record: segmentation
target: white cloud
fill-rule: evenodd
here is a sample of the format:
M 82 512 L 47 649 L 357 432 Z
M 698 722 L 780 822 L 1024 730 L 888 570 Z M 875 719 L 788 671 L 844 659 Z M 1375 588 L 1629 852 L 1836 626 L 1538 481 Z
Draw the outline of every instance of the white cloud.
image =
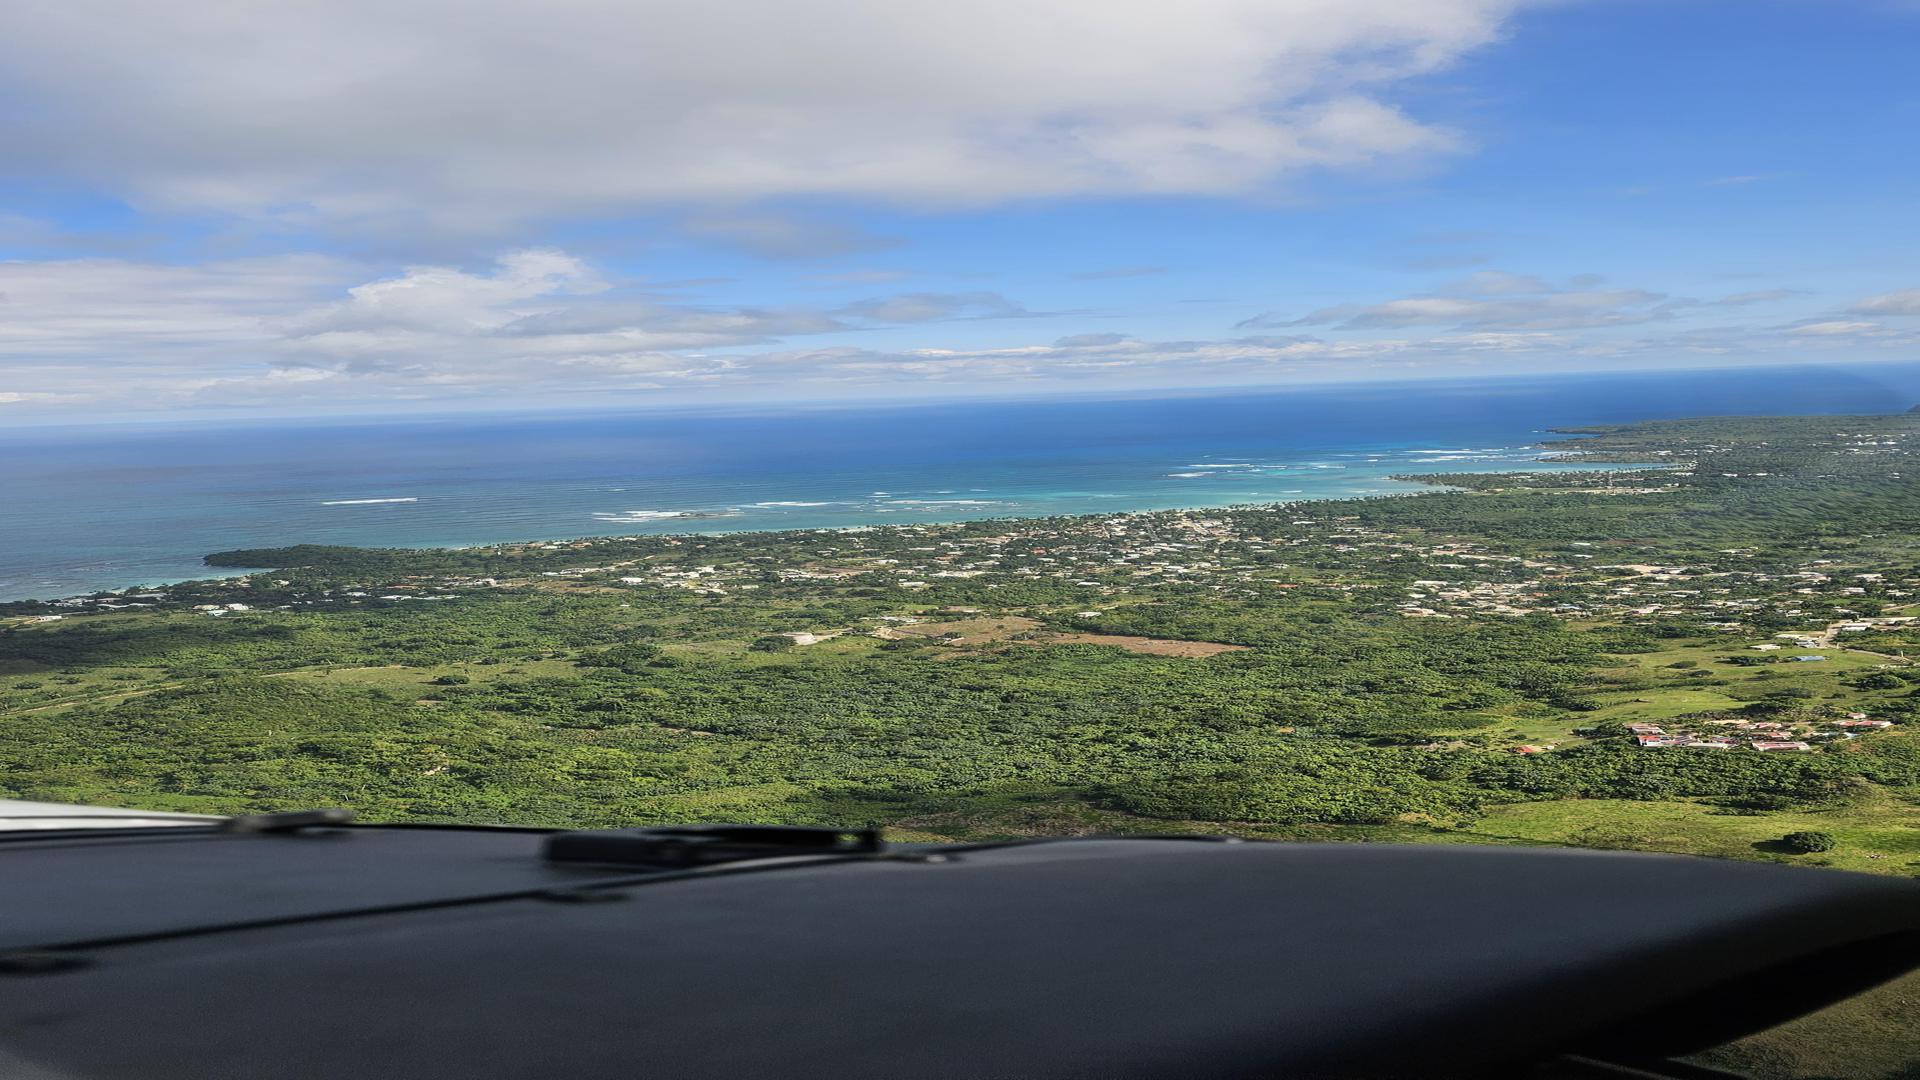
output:
M 1878 323 L 1861 321 L 1830 320 L 1802 324 L 1788 328 L 1787 333 L 1806 336 L 1850 336 L 1876 333 L 1886 329 Z
M 0 261 L 0 360 L 71 361 L 106 371 L 166 356 L 236 354 L 274 338 L 262 321 L 319 300 L 331 290 L 351 284 L 353 269 L 341 261 L 315 256 L 289 256 L 186 267 L 108 259 Z
M 13 417 L 24 413 L 268 406 L 285 410 L 416 402 L 440 407 L 464 401 L 615 400 L 628 393 L 677 400 L 763 398 L 800 392 L 830 397 L 1060 385 L 1192 386 L 1376 377 L 1453 369 L 1504 370 L 1879 358 L 1911 353 L 1920 336 L 1866 320 L 1831 319 L 1781 326 L 1689 326 L 1679 320 L 1727 308 L 1674 301 L 1640 289 L 1555 289 L 1525 275 L 1478 275 L 1421 297 L 1325 308 L 1311 316 L 1325 331 L 1165 341 L 1062 325 L 1068 314 L 1038 315 L 997 292 L 906 292 L 833 308 L 715 306 L 615 276 L 562 251 L 510 252 L 484 267 L 415 266 L 383 276 L 342 260 L 291 256 L 183 267 L 103 259 L 0 263 L 0 401 Z M 886 349 L 857 347 L 881 326 L 924 325 L 923 340 L 989 340 L 987 345 Z M 1663 333 L 1637 336 L 1629 327 L 1658 320 Z
M 0 98 L 32 104 L 0 111 L 1 177 L 90 186 L 159 207 L 253 215 L 299 226 L 354 224 L 487 231 L 533 217 L 587 214 L 643 204 L 731 204 L 773 196 L 852 196 L 950 204 L 1057 195 L 1246 192 L 1304 168 L 1352 166 L 1454 147 L 1454 135 L 1402 113 L 1391 100 L 1398 81 L 1437 70 L 1496 37 L 1519 0 L 1198 0 L 1175 7 L 1132 0 L 979 0 L 963 4 L 893 0 L 690 2 L 683 0 L 562 0 L 536 5 L 498 0 L 333 0 L 317 4 L 16 4 L 0 7 Z M 720 228 L 742 243 L 800 247 L 750 219 Z
M 349 289 L 348 300 L 302 318 L 292 329 L 305 337 L 377 328 L 459 333 L 495 329 L 534 313 L 516 305 L 558 293 L 587 294 L 607 288 L 582 262 L 559 251 L 531 250 L 502 256 L 492 274 L 479 275 L 444 267 L 413 267 L 398 277 L 380 280 Z
M 0 392 L 0 404 L 18 404 L 36 402 L 46 403 L 63 400 L 65 396 L 48 393 L 12 391 Z
M 997 293 L 981 291 L 955 294 L 951 293 L 917 292 L 860 301 L 841 309 L 842 314 L 882 323 L 909 323 L 961 318 L 1003 318 L 1029 314 L 1020 306 Z
M 198 400 L 282 404 L 339 397 L 458 396 L 532 384 L 560 390 L 575 371 L 620 373 L 700 370 L 718 362 L 690 360 L 681 351 L 764 344 L 781 337 L 849 329 L 842 321 L 819 311 L 700 306 L 615 287 L 578 259 L 554 250 L 506 254 L 484 272 L 434 266 L 416 266 L 390 277 L 364 282 L 365 269 L 337 260 L 295 256 L 182 267 L 99 259 L 0 263 L 0 382 L 12 403 L 92 402 L 158 408 Z
M 1500 333 L 1445 335 L 1424 339 L 1330 341 L 1311 336 L 1251 336 L 1222 340 L 1149 341 L 1111 332 L 1062 337 L 1052 343 L 977 349 L 928 348 L 885 351 L 843 346 L 775 352 L 740 358 L 740 373 L 778 373 L 797 384 L 844 388 L 865 385 L 978 386 L 994 382 L 1072 385 L 1102 383 L 1159 386 L 1231 385 L 1251 382 L 1364 378 L 1518 357 L 1534 362 L 1563 360 L 1576 353 L 1576 342 L 1547 333 Z
M 1865 298 L 1851 307 L 1848 312 L 1855 314 L 1884 316 L 1889 315 L 1920 315 L 1920 289 L 1907 289 Z
M 1449 284 L 1433 292 L 1371 304 L 1345 304 L 1322 308 L 1292 319 L 1270 311 L 1239 323 L 1240 329 L 1321 325 L 1352 331 L 1403 329 L 1422 326 L 1446 326 L 1468 331 L 1548 331 L 1636 324 L 1670 318 L 1675 310 L 1690 303 L 1641 289 L 1601 289 L 1582 287 L 1598 283 L 1582 277 L 1575 288 L 1560 291 L 1538 277 L 1485 270 Z
M 1553 287 L 1539 277 L 1531 275 L 1520 275 L 1499 271 L 1490 270 L 1473 273 L 1464 278 L 1442 287 L 1441 292 L 1467 296 L 1502 296 L 1535 294 L 1553 292 Z

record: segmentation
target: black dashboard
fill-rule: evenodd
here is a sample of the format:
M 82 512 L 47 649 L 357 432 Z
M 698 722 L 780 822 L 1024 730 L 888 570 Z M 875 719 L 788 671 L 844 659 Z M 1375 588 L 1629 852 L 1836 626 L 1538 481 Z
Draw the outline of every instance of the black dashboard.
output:
M 1519 847 L 1228 842 L 1214 838 L 1125 838 L 889 849 L 869 833 L 784 828 L 698 827 L 582 833 L 486 828 L 361 826 L 323 814 L 263 816 L 204 826 L 33 832 L 0 837 L 0 1074 L 42 1080 L 304 1077 L 807 1077 L 1702 1076 L 1669 1059 L 1810 1010 L 1920 965 L 1920 886 L 1903 880 L 1673 856 Z

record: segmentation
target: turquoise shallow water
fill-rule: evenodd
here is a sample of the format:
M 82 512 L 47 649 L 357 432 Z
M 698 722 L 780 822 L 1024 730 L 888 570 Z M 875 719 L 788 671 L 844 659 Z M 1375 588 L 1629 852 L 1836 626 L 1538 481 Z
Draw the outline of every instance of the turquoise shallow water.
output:
M 787 410 L 777 414 L 676 411 L 340 422 L 20 429 L 0 432 L 0 599 L 41 598 L 206 576 L 199 556 L 214 550 L 308 542 L 384 546 L 441 546 L 592 535 L 804 528 L 1155 509 L 1367 495 L 1412 490 L 1389 474 L 1530 468 L 1546 427 L 1684 415 L 1902 411 L 1920 396 L 1920 367 L 1885 365 L 1870 369 L 1806 369 L 1381 385 L 1154 399 L 1094 399 Z

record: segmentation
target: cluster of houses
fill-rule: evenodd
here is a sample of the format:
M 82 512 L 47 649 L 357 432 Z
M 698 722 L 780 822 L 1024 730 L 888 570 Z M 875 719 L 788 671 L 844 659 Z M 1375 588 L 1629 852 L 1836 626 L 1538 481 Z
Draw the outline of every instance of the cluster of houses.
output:
M 252 610 L 251 605 L 240 603 L 228 603 L 226 604 L 208 604 L 194 605 L 192 609 L 208 616 L 223 616 L 231 612 L 243 612 Z
M 1627 725 L 1627 729 L 1641 748 L 1687 747 L 1717 749 L 1745 748 L 1760 752 L 1809 751 L 1819 742 L 1851 738 L 1863 732 L 1894 726 L 1891 721 L 1872 719 L 1863 713 L 1853 712 L 1844 717 L 1816 722 L 1758 721 L 1743 719 L 1720 719 L 1705 721 L 1702 726 L 1717 728 L 1717 731 L 1703 733 L 1689 730 L 1669 730 L 1660 724 L 1636 723 Z
M 45 606 L 73 610 L 82 613 L 93 611 L 117 611 L 135 608 L 153 608 L 168 597 L 161 591 L 129 591 L 92 596 L 70 597 L 47 602 Z M 54 613 L 34 617 L 29 621 L 40 622 L 58 622 L 63 617 Z

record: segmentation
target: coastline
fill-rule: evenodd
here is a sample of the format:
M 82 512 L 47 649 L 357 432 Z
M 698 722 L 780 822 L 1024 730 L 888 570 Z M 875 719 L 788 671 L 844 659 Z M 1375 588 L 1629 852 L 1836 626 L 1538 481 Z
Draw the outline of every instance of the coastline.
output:
M 376 450 L 352 424 L 140 431 L 41 441 L 0 465 L 11 511 L 0 549 L 0 601 L 70 597 L 207 580 L 202 553 L 297 543 L 420 550 L 625 534 L 706 535 L 1224 507 L 1405 494 L 1433 487 L 1424 474 L 1535 471 L 1582 467 L 1563 456 L 1590 435 L 1620 423 L 1702 414 L 1724 398 L 1724 385 L 1664 374 L 1658 377 L 1565 379 L 1525 386 L 1462 382 L 1408 397 L 1389 391 L 1281 391 L 1232 397 L 879 408 L 748 418 L 654 414 L 391 423 Z M 1776 413 L 1876 414 L 1886 388 L 1836 392 L 1830 379 L 1812 382 L 1787 373 L 1762 380 L 1755 400 L 1780 398 Z
M 1595 471 L 1595 467 L 1544 455 L 1545 444 L 1500 449 L 1535 452 L 1528 456 L 1497 461 L 1500 467 L 1432 473 L 1389 473 L 1355 480 L 1370 487 L 1347 494 L 1317 494 L 1302 498 L 1262 500 L 1229 499 L 1068 513 L 1040 511 L 947 514 L 910 520 L 876 519 L 847 524 L 775 527 L 753 526 L 675 529 L 640 532 L 569 531 L 550 535 L 520 535 L 513 538 L 425 544 L 357 543 L 342 546 L 397 552 L 460 551 L 557 543 L 634 540 L 685 537 L 834 533 L 961 524 L 984 521 L 1024 521 L 1149 515 L 1404 498 L 1464 489 L 1444 479 L 1451 476 Z M 84 597 L 119 596 L 209 582 L 229 581 L 268 571 L 273 567 L 236 566 L 225 572 L 147 580 L 111 588 L 40 597 L 0 597 L 0 605 L 47 605 Z M 664 522 L 725 519 L 728 515 L 716 512 L 662 512 L 640 520 Z M 1454 464 L 1448 457 L 1460 451 L 1411 451 L 1432 456 L 1412 458 L 1413 463 Z M 204 561 L 222 552 L 206 552 L 197 556 L 208 570 L 221 565 Z M 785 505 L 814 506 L 826 503 L 797 500 Z M 1401 490 L 1379 490 L 1371 486 L 1383 483 Z M 947 503 L 984 503 L 988 500 L 951 500 Z M 295 537 L 282 546 L 294 546 L 307 542 Z M 1298 468 L 1309 464 L 1302 462 L 1279 467 Z

